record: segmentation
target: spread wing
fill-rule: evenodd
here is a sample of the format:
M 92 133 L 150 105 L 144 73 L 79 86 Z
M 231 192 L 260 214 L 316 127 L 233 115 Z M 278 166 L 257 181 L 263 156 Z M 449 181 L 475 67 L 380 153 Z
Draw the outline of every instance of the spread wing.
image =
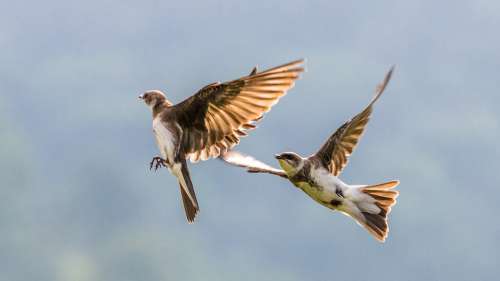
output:
M 299 60 L 260 72 L 254 71 L 247 76 L 231 81 L 223 83 L 213 83 L 204 87 L 194 95 L 174 107 L 178 122 L 183 129 L 181 146 L 186 156 L 193 162 L 219 156 L 221 152 L 225 152 L 239 142 L 240 137 L 245 136 L 248 130 L 255 128 L 255 122 L 261 118 L 293 86 L 295 81 L 303 70 L 303 60 Z
M 288 178 L 285 172 L 282 170 L 274 168 L 248 155 L 246 155 L 237 151 L 230 150 L 220 154 L 220 158 L 229 164 L 234 165 L 240 167 L 246 168 L 248 172 L 253 173 L 267 173 L 279 176 L 284 178 Z
M 345 123 L 333 134 L 313 157 L 317 157 L 325 167 L 328 167 L 329 171 L 336 176 L 338 176 L 346 165 L 349 158 L 361 137 L 368 122 L 372 111 L 373 105 L 381 95 L 386 87 L 392 75 L 394 69 L 394 65 L 386 75 L 382 83 L 377 86 L 375 96 L 366 108 L 360 113 L 350 120 Z

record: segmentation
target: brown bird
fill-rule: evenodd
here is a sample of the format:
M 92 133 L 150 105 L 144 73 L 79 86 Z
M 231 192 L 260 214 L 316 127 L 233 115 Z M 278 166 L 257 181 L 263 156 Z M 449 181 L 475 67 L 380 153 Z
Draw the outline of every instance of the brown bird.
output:
M 384 242 L 389 232 L 387 217 L 399 193 L 391 189 L 398 185 L 400 181 L 391 181 L 384 183 L 372 185 L 349 185 L 340 180 L 338 176 L 346 165 L 350 156 L 362 135 L 369 120 L 374 104 L 384 91 L 392 75 L 393 68 L 390 69 L 382 83 L 377 87 L 375 96 L 366 108 L 350 120 L 344 123 L 326 142 L 316 153 L 308 157 L 304 158 L 293 152 L 287 152 L 276 155 L 282 170 L 274 168 L 249 156 L 236 151 L 228 151 L 221 155 L 222 159 L 231 164 L 242 167 L 253 173 L 270 173 L 287 179 L 321 205 L 333 210 L 337 210 L 353 218 L 378 240 Z
M 151 108 L 153 117 L 153 130 L 161 157 L 154 157 L 150 164 L 150 168 L 164 166 L 178 178 L 183 203 L 188 222 L 193 222 L 199 210 L 199 207 L 187 166 L 186 159 L 196 162 L 218 156 L 238 144 L 241 137 L 246 136 L 248 131 L 256 127 L 255 122 L 263 117 L 264 113 L 270 110 L 289 89 L 293 87 L 295 81 L 303 70 L 303 60 L 298 60 L 260 72 L 255 67 L 249 75 L 224 83 L 216 82 L 205 86 L 195 94 L 178 104 L 174 105 L 166 99 L 165 94 L 158 90 L 147 91 L 139 97 Z

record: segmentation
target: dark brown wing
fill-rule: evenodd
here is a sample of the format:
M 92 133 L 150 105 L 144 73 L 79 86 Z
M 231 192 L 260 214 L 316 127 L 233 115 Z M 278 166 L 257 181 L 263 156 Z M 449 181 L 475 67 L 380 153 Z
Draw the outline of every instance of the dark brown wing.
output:
M 267 173 L 279 176 L 288 179 L 286 173 L 282 170 L 274 168 L 250 156 L 237 151 L 232 150 L 221 153 L 220 158 L 229 164 L 234 165 L 240 167 L 246 168 L 248 172 L 253 173 Z
M 345 123 L 333 134 L 313 157 L 317 157 L 322 163 L 333 175 L 338 176 L 346 165 L 348 161 L 349 157 L 352 153 L 362 135 L 371 115 L 373 105 L 384 91 L 392 75 L 394 69 L 394 65 L 386 75 L 382 83 L 377 86 L 375 96 L 369 104 L 364 110 L 349 121 Z
M 200 160 L 205 160 L 211 157 L 218 157 L 221 151 L 226 151 L 238 143 L 240 138 L 246 135 L 246 131 L 255 128 L 255 121 L 259 120 L 289 89 L 293 87 L 295 81 L 303 70 L 302 66 L 303 60 L 299 60 L 261 72 L 252 71 L 250 75 L 231 81 L 223 83 L 214 83 L 204 87 L 196 94 L 177 105 L 173 109 L 178 121 L 183 130 L 182 139 L 182 147 L 186 156 L 193 162 Z

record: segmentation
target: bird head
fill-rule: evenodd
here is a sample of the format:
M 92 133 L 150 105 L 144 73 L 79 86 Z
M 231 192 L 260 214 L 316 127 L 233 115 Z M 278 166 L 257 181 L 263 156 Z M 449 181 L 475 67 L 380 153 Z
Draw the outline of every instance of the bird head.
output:
M 304 164 L 304 159 L 300 156 L 297 154 L 293 152 L 285 152 L 275 155 L 275 156 L 283 170 L 287 173 L 288 176 L 292 176 L 296 174 L 303 166 Z
M 166 99 L 165 94 L 158 90 L 150 90 L 139 96 L 139 99 L 142 99 L 145 103 L 147 105 L 151 108 L 154 108 L 155 106 L 164 104 L 167 100 Z

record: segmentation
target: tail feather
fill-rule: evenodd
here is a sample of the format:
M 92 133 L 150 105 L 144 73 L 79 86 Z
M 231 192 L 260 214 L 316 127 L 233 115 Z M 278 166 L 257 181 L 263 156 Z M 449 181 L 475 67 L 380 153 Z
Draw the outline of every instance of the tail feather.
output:
M 389 190 L 395 187 L 399 184 L 399 181 L 397 180 L 387 182 L 378 184 L 366 186 L 362 189 L 367 190 L 376 190 L 374 191 L 383 190 Z
M 400 181 L 391 181 L 385 183 L 360 187 L 361 195 L 358 200 L 353 202 L 356 206 L 347 210 L 348 214 L 350 215 L 379 241 L 384 242 L 388 235 L 389 230 L 388 223 L 388 215 L 391 211 L 391 207 L 395 205 L 399 192 L 391 189 L 398 185 Z
M 399 184 L 399 181 L 391 181 L 385 183 L 374 185 L 367 186 L 362 189 L 362 192 L 369 195 L 376 200 L 375 204 L 384 211 L 382 214 L 385 218 L 390 212 L 392 206 L 396 204 L 396 199 L 400 192 L 391 189 L 395 187 Z
M 180 184 L 180 188 L 183 204 L 185 211 L 186 217 L 189 223 L 193 223 L 196 216 L 199 210 L 199 208 L 198 207 L 193 205 L 189 197 Z
M 381 210 L 377 213 L 365 212 L 362 209 L 362 214 L 365 220 L 364 225 L 367 230 L 375 236 L 375 238 L 382 242 L 385 241 L 389 231 L 387 217 L 391 210 L 391 207 L 396 204 L 396 198 L 400 195 L 398 191 L 390 190 L 399 184 L 399 181 L 391 181 L 389 182 L 367 186 L 362 188 L 361 191 L 375 200 L 374 204 Z
M 388 232 L 388 228 L 387 219 L 384 217 L 378 214 L 374 214 L 366 212 L 362 212 L 363 215 L 366 221 L 365 222 L 368 231 L 374 235 L 379 241 L 384 241 L 387 236 Z
M 192 182 L 190 178 L 189 171 L 185 160 L 183 160 L 181 164 L 180 172 L 178 175 L 179 183 L 183 204 L 185 211 L 186 216 L 189 223 L 193 223 L 198 212 L 199 212 L 199 208 Z

